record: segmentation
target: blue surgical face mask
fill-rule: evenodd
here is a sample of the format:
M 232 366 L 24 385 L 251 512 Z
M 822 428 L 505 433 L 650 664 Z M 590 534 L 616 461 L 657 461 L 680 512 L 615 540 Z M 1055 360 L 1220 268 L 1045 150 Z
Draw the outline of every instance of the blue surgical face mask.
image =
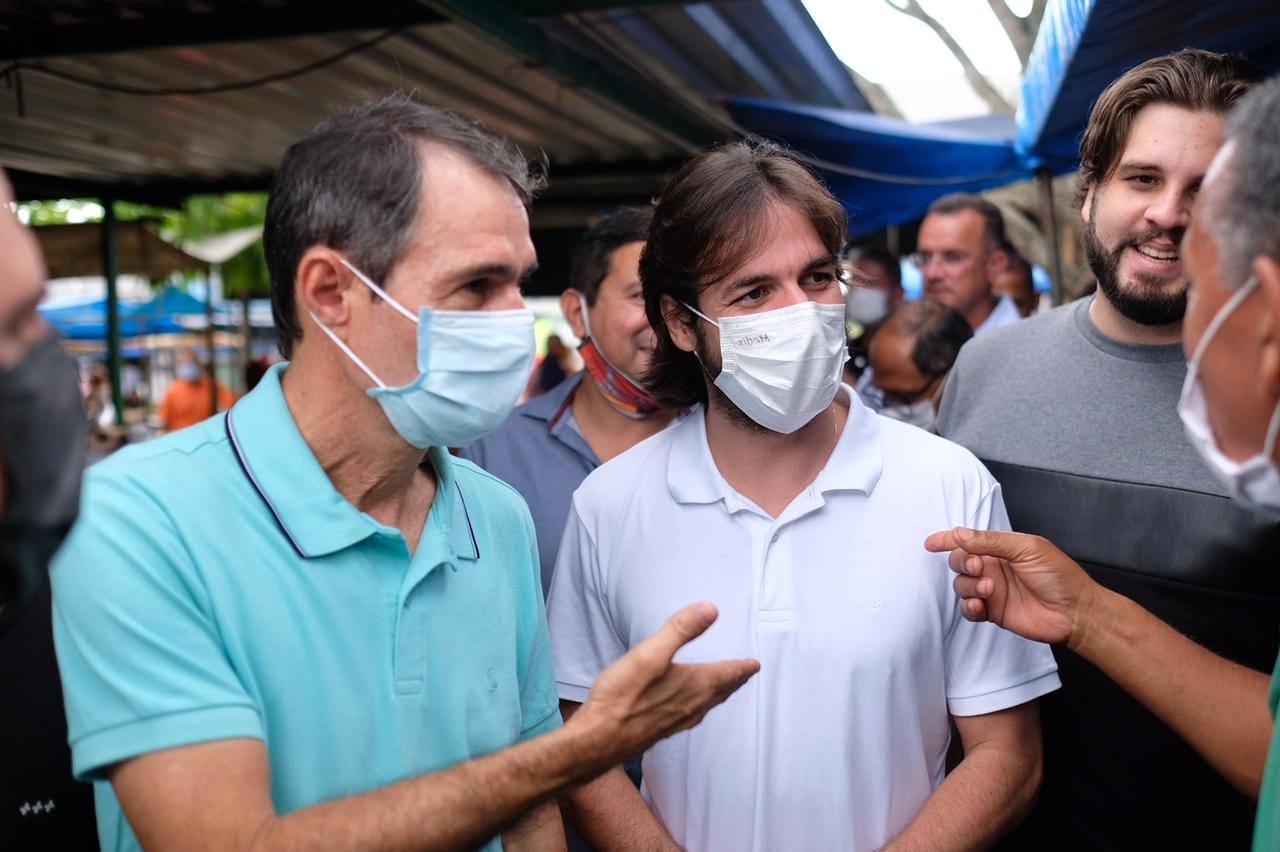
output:
M 498 311 L 456 311 L 421 308 L 417 316 L 388 295 L 383 289 L 344 259 L 342 264 L 400 314 L 417 325 L 417 378 L 402 387 L 388 387 L 354 352 L 312 313 L 312 319 L 330 338 L 377 386 L 367 392 L 379 402 L 394 429 L 407 443 L 418 448 L 465 446 L 495 430 L 514 408 L 529 378 L 535 350 L 533 313 L 526 309 Z

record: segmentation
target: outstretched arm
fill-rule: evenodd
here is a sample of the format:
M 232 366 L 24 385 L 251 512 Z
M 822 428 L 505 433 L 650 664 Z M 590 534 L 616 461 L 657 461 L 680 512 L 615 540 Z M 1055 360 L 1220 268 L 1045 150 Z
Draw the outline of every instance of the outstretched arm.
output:
M 674 653 L 715 621 L 716 611 L 710 604 L 696 604 L 678 612 L 658 631 L 601 674 L 587 701 L 562 728 L 485 757 L 378 789 L 278 815 L 271 800 L 269 762 L 264 744 L 256 739 L 228 739 L 148 753 L 116 765 L 109 775 L 123 810 L 144 848 L 155 850 L 414 850 L 474 848 L 509 828 L 515 833 L 529 824 L 517 825 L 522 816 L 567 787 L 593 777 L 666 736 L 697 724 L 710 709 L 723 701 L 759 669 L 756 661 L 731 661 L 699 665 L 673 664 Z
M 1042 537 L 958 528 L 930 535 L 924 546 L 934 552 L 951 551 L 949 563 L 957 575 L 953 585 L 963 600 L 962 611 L 972 621 L 988 620 L 1030 639 L 1065 645 L 1101 670 L 1178 733 L 1240 791 L 1257 798 L 1272 726 L 1267 704 L 1268 676 L 1223 658 L 1196 644 L 1132 601 L 1098 584 L 1064 553 Z

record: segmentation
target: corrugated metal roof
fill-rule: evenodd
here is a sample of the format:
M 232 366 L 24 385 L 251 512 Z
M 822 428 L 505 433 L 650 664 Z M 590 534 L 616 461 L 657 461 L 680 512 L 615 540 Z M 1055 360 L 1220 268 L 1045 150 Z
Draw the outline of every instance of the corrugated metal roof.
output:
M 688 4 L 457 0 L 366 0 L 359 4 L 327 4 L 289 0 L 241 0 L 215 3 L 175 0 L 54 0 L 0 6 L 0 59 L 7 90 L 0 86 L 0 163 L 11 169 L 19 196 L 108 194 L 159 201 L 198 191 L 263 187 L 286 147 L 338 105 L 395 89 L 413 89 L 423 100 L 466 112 L 508 136 L 530 154 L 544 151 L 552 163 L 552 199 L 584 201 L 649 193 L 665 170 L 697 147 L 734 135 L 719 99 L 736 93 L 858 109 L 867 107 L 847 72 L 827 47 L 798 0 L 765 0 Z M 236 90 L 196 95 L 175 90 L 223 87 L 311 67 L 307 72 Z

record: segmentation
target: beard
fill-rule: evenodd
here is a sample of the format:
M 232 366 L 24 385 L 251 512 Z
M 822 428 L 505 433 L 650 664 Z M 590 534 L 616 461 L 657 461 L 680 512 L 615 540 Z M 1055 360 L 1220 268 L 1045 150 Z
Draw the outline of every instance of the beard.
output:
M 1157 282 L 1138 275 L 1138 280 L 1122 283 L 1119 279 L 1119 269 L 1123 254 L 1127 249 L 1157 237 L 1167 236 L 1176 244 L 1180 244 L 1183 230 L 1179 228 L 1172 231 L 1153 230 L 1125 235 L 1113 249 L 1108 249 L 1102 242 L 1096 230 L 1097 199 L 1095 195 L 1091 209 L 1090 221 L 1084 233 L 1084 245 L 1088 262 L 1096 278 L 1099 288 L 1112 306 L 1123 316 L 1133 322 L 1146 326 L 1165 326 L 1183 321 L 1187 304 L 1187 286 L 1185 278 L 1179 287 L 1171 291 L 1162 290 Z
M 740 409 L 713 381 L 722 369 L 722 361 L 718 352 L 712 352 L 700 327 L 695 326 L 694 333 L 696 341 L 695 354 L 703 370 L 706 381 L 709 405 L 724 415 L 733 426 L 751 432 L 766 434 L 777 434 L 758 423 Z

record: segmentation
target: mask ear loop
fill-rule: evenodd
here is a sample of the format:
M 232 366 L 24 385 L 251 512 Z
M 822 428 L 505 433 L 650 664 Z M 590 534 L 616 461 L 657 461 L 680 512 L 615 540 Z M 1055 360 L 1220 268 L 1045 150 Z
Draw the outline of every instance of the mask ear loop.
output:
M 1257 277 L 1251 275 L 1241 288 L 1231 296 L 1209 323 L 1192 357 L 1188 367 L 1196 371 L 1207 347 L 1220 328 L 1258 284 Z
M 692 306 L 685 302 L 681 302 L 682 305 L 692 312 L 692 313 L 718 328 L 720 327 L 720 324 L 715 320 L 707 316 Z
M 385 389 L 386 385 L 354 352 L 350 347 L 337 336 L 334 332 L 318 319 L 314 312 L 309 311 L 309 315 L 319 328 L 380 388 Z
M 368 287 L 401 314 L 416 324 L 420 323 L 419 319 L 392 297 L 378 285 L 344 258 L 340 258 L 340 262 L 345 266 Z

